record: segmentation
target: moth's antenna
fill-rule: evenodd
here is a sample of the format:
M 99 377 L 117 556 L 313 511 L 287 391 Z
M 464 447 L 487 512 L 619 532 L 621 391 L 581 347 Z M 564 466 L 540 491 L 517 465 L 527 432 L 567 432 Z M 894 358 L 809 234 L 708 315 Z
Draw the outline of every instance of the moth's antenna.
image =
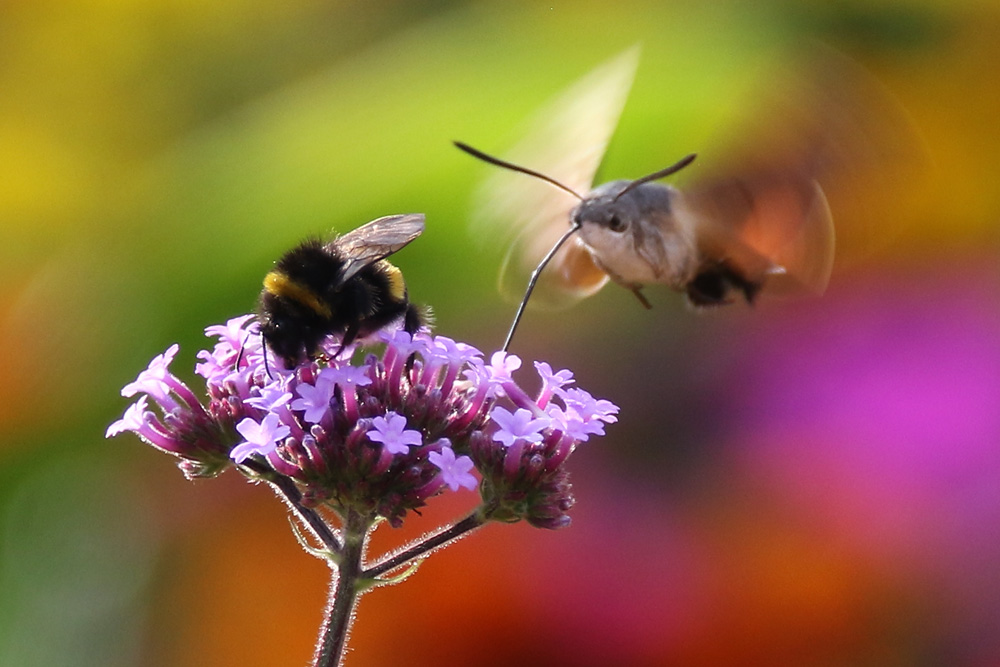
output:
M 542 271 L 559 249 L 569 238 L 573 234 L 577 232 L 580 228 L 580 223 L 573 222 L 570 228 L 555 244 L 545 256 L 531 274 L 529 282 L 526 291 L 517 311 L 505 341 L 501 349 L 504 353 L 508 350 L 517 327 L 520 321 L 528 301 L 538 279 Z
M 666 168 L 635 180 L 630 183 L 621 191 L 615 196 L 614 200 L 616 200 L 628 192 L 641 185 L 648 182 L 660 179 L 673 174 L 691 164 L 696 158 L 697 154 L 689 154 L 676 163 Z
M 582 201 L 583 197 L 569 187 L 546 175 L 536 171 L 505 161 L 482 152 L 460 141 L 453 141 L 454 145 L 461 150 L 475 157 L 488 163 L 508 169 L 526 174 L 545 181 L 561 189 Z

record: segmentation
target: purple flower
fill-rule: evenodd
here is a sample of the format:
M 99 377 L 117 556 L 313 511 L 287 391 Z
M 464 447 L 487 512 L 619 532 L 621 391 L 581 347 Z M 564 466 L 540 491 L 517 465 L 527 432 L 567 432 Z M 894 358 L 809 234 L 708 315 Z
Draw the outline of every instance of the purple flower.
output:
M 179 349 L 173 344 L 122 390 L 127 395 L 143 394 L 106 430 L 109 437 L 131 430 L 146 442 L 177 457 L 187 477 L 211 477 L 256 453 L 255 475 L 262 464 L 296 484 L 306 505 L 324 504 L 335 512 L 356 511 L 398 526 L 406 515 L 442 491 L 478 487 L 490 519 L 502 521 L 526 520 L 537 527 L 556 528 L 567 524 L 573 500 L 564 463 L 578 443 L 603 432 L 605 424 L 617 421 L 617 406 L 570 387 L 572 373 L 535 363 L 543 387 L 535 400 L 512 377 L 521 366 L 520 358 L 497 351 L 486 364 L 481 353 L 470 345 L 427 333 L 379 332 L 385 350 L 353 365 L 348 351 L 338 359 L 305 360 L 292 369 L 268 368 L 253 316 L 244 316 L 205 330 L 217 339 L 212 349 L 197 352 L 197 372 L 205 381 L 205 392 L 200 398 L 168 370 Z M 336 336 L 323 340 L 322 349 L 340 347 Z
M 339 366 L 341 367 L 324 369 L 327 374 L 345 391 L 353 391 L 354 387 L 365 386 L 370 385 L 372 381 L 368 374 L 368 368 L 364 366 L 357 367 L 353 366 Z
M 556 405 L 552 404 L 547 407 L 546 412 L 552 420 L 551 424 L 552 428 L 563 433 L 572 439 L 579 442 L 587 441 L 591 435 L 603 434 L 603 425 L 598 426 L 599 433 L 574 410 L 562 408 Z
M 433 357 L 440 362 L 455 366 L 456 368 L 482 355 L 480 351 L 474 347 L 465 343 L 457 342 L 450 338 L 443 336 L 435 336 L 432 345 L 428 346 L 427 353 L 429 357 Z
M 573 381 L 573 373 L 566 369 L 555 372 L 553 372 L 551 367 L 548 363 L 535 361 L 534 365 L 543 383 L 543 386 L 548 386 L 557 389 L 572 383 Z
M 450 446 L 444 446 L 440 452 L 434 451 L 430 452 L 428 456 L 429 461 L 440 469 L 443 482 L 453 491 L 457 491 L 461 486 L 470 490 L 475 489 L 478 483 L 475 476 L 471 474 L 474 464 L 471 458 L 467 456 L 461 456 L 457 457 Z
M 130 397 L 141 392 L 149 395 L 158 401 L 168 401 L 171 386 L 167 379 L 170 375 L 169 367 L 179 350 L 179 345 L 174 343 L 162 354 L 155 356 L 146 369 L 137 376 L 136 380 L 124 386 L 121 391 L 121 396 Z
M 512 446 L 516 440 L 524 440 L 530 443 L 537 443 L 542 441 L 541 431 L 549 426 L 551 420 L 547 417 L 541 417 L 535 418 L 532 412 L 526 409 L 520 408 L 513 413 L 502 407 L 495 407 L 490 414 L 491 419 L 499 426 L 499 430 L 494 434 L 493 439 L 507 447 Z
M 547 406 L 553 394 L 559 392 L 563 387 L 573 383 L 573 374 L 571 371 L 564 369 L 557 372 L 553 372 L 551 367 L 548 363 L 535 361 L 534 365 L 542 381 L 542 385 L 537 402 L 539 406 L 543 408 Z
M 279 417 L 273 413 L 268 413 L 260 423 L 250 418 L 243 419 L 235 428 L 246 439 L 231 451 L 230 457 L 239 464 L 248 457 L 253 454 L 267 455 L 274 451 L 279 440 L 288 436 L 291 429 L 286 425 L 281 423 Z
M 246 399 L 245 403 L 265 412 L 269 412 L 274 411 L 287 404 L 293 395 L 284 388 L 283 383 L 281 380 L 275 382 L 257 390 L 257 395 L 250 398 Z
M 575 410 L 585 421 L 595 422 L 599 421 L 609 423 L 617 422 L 618 406 L 607 400 L 596 400 L 590 393 L 578 388 L 572 388 L 560 392 L 568 408 Z
M 412 336 L 408 333 L 402 330 L 391 331 L 384 330 L 379 333 L 379 339 L 388 344 L 393 351 L 395 356 L 404 360 L 414 353 L 422 353 L 426 350 L 427 344 L 427 337 L 419 333 Z
M 336 373 L 334 369 L 327 368 L 322 370 L 316 378 L 314 384 L 302 382 L 296 386 L 295 390 L 299 397 L 292 401 L 290 406 L 293 410 L 304 411 L 303 418 L 306 422 L 319 423 L 330 412 L 336 384 Z
M 254 315 L 250 314 L 246 314 L 230 319 L 223 325 L 212 325 L 205 328 L 205 335 L 210 337 L 214 336 L 220 338 L 220 344 L 224 344 L 234 351 L 240 349 L 247 341 L 250 332 L 248 330 L 246 325 L 254 319 Z
M 441 378 L 440 385 L 443 391 L 447 392 L 451 390 L 454 383 L 465 366 L 477 362 L 482 354 L 479 350 L 472 346 L 444 336 L 437 336 L 432 339 L 423 353 L 425 364 L 423 373 L 419 381 L 424 384 L 432 384 L 443 367 L 445 371 Z
M 410 446 L 422 444 L 422 437 L 419 431 L 406 429 L 407 423 L 406 418 L 393 412 L 389 412 L 385 417 L 378 416 L 373 419 L 373 429 L 367 433 L 369 440 L 383 444 L 386 450 L 392 454 L 407 454 Z
M 108 438 L 126 431 L 141 432 L 146 423 L 147 403 L 147 396 L 143 395 L 133 404 L 129 406 L 121 419 L 114 422 L 107 428 L 106 435 Z
M 225 325 L 213 325 L 205 329 L 205 336 L 220 338 L 212 351 L 202 350 L 197 353 L 197 358 L 203 361 L 195 365 L 195 372 L 207 380 L 212 380 L 230 373 L 233 369 L 236 359 L 241 356 L 248 359 L 253 356 L 262 354 L 262 343 L 260 337 L 249 330 L 254 318 L 251 314 L 230 319 Z
M 491 357 L 490 363 L 486 367 L 487 375 L 494 381 L 501 384 L 505 382 L 512 382 L 512 373 L 520 368 L 522 363 L 520 358 L 515 355 L 511 355 L 503 351 L 497 351 Z

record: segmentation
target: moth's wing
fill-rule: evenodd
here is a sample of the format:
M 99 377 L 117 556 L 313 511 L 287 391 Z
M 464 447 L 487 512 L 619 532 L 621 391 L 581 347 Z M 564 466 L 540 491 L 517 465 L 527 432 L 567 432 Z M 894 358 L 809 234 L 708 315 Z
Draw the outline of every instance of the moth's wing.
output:
M 503 155 L 506 160 L 548 175 L 584 197 L 588 192 L 624 106 L 638 64 L 638 48 L 634 47 L 597 68 L 572 85 L 537 112 L 517 145 Z M 578 202 L 573 196 L 547 183 L 523 174 L 490 167 L 493 171 L 474 194 L 473 232 L 484 242 L 500 246 L 510 244 L 500 274 L 500 288 L 504 296 L 516 302 L 521 299 L 531 273 L 569 226 L 569 213 Z M 607 281 L 607 275 L 593 264 L 589 253 L 575 238 L 564 245 L 541 275 L 531 303 L 558 305 L 593 293 Z
M 425 218 L 423 214 L 401 214 L 387 216 L 376 219 L 338 237 L 327 244 L 327 248 L 345 260 L 338 283 L 342 284 L 358 273 L 362 269 L 398 251 L 411 242 L 425 230 Z
M 835 236 L 832 216 L 822 189 L 816 181 L 796 172 L 749 172 L 736 176 L 718 179 L 684 193 L 683 205 L 698 221 L 696 228 L 699 249 L 703 256 L 728 262 L 754 282 L 763 282 L 770 294 L 805 292 L 821 295 L 828 284 L 834 260 Z
M 563 307 L 596 292 L 608 282 L 609 276 L 595 264 L 590 253 L 578 238 L 573 237 L 566 241 L 542 271 L 530 301 L 531 305 L 549 308 Z M 566 230 L 550 227 L 539 231 L 527 230 L 510 245 L 502 263 L 499 278 L 499 290 L 510 301 L 519 302 L 523 297 L 532 273 Z
M 870 74 L 841 56 L 815 52 L 796 70 L 769 73 L 751 115 L 718 148 L 700 151 L 698 166 L 705 171 L 694 182 L 683 187 L 683 205 L 697 221 L 698 241 L 706 253 L 729 260 L 754 278 L 763 278 L 766 293 L 804 292 L 823 293 L 828 283 L 834 263 L 835 232 L 828 197 L 832 191 L 846 201 L 860 186 L 891 181 L 921 162 L 921 149 L 916 134 L 901 108 Z M 859 246 L 858 235 L 867 235 L 869 245 L 877 235 L 888 236 L 887 221 L 867 219 L 863 223 L 838 221 L 836 246 L 846 237 Z

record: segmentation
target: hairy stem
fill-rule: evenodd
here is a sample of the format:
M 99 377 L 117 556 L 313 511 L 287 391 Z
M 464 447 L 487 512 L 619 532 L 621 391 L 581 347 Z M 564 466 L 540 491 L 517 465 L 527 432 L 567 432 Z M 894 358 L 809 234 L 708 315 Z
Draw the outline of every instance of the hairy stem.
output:
M 251 470 L 271 485 L 276 492 L 286 503 L 300 520 L 324 546 L 330 553 L 339 554 L 342 548 L 339 540 L 329 525 L 318 512 L 303 505 L 301 493 L 293 481 L 283 475 L 277 474 L 268 467 L 252 459 L 247 459 L 242 465 Z
M 486 521 L 480 512 L 476 512 L 438 533 L 405 549 L 394 556 L 383 561 L 362 572 L 362 578 L 366 580 L 374 579 L 400 567 L 424 555 L 437 548 L 470 532 L 483 525 Z
M 331 586 L 331 594 L 321 634 L 313 661 L 313 667 L 337 667 L 342 664 L 343 655 L 354 614 L 354 610 L 359 596 L 359 582 L 362 572 L 362 560 L 365 542 L 370 525 L 360 514 L 349 510 L 343 532 L 344 543 L 339 565 L 335 566 L 331 563 L 334 582 Z

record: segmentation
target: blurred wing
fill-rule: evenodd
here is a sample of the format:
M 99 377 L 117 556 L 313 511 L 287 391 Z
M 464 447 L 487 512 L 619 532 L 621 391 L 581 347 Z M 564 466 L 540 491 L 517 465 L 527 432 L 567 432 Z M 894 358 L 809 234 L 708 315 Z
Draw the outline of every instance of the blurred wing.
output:
M 411 242 L 425 230 L 424 214 L 402 214 L 378 218 L 337 238 L 327 245 L 328 249 L 337 253 L 346 260 L 339 282 L 345 282 L 358 273 L 362 269 L 398 251 Z
M 804 292 L 821 295 L 826 288 L 833 266 L 835 237 L 832 217 L 823 191 L 817 182 L 797 173 L 751 173 L 741 177 L 718 181 L 685 194 L 684 204 L 697 221 L 699 249 L 704 256 L 732 263 L 752 280 L 765 282 L 768 294 Z
M 594 263 L 590 251 L 585 248 L 580 240 L 574 237 L 568 240 L 553 257 L 540 276 L 529 303 L 535 306 L 558 308 L 595 293 L 608 282 L 609 276 Z M 510 300 L 516 302 L 522 299 L 532 272 L 563 234 L 566 229 L 551 226 L 539 231 L 528 229 L 510 246 L 502 264 L 499 278 L 501 293 Z
M 900 169 L 912 171 L 921 158 L 916 135 L 897 103 L 859 66 L 833 53 L 814 53 L 793 72 L 769 72 L 754 103 L 756 111 L 719 150 L 700 152 L 699 165 L 708 169 L 698 181 L 683 188 L 685 205 L 696 218 L 699 244 L 708 255 L 731 261 L 754 278 L 767 277 L 765 288 L 770 293 L 797 291 L 820 293 L 826 288 L 834 261 L 834 228 L 827 200 L 832 191 L 848 200 L 861 184 L 869 188 L 902 178 Z M 863 229 L 838 219 L 837 246 L 845 236 L 855 245 L 869 244 L 879 234 L 886 235 L 887 220 L 864 218 Z M 833 210 L 846 208 L 838 198 Z M 870 240 L 858 243 L 859 231 Z
M 622 111 L 638 63 L 638 48 L 634 47 L 586 75 L 538 112 L 517 146 L 502 156 L 508 161 L 542 172 L 582 195 L 587 194 Z M 474 195 L 474 233 L 485 241 L 506 244 L 513 240 L 501 270 L 500 286 L 502 294 L 514 301 L 520 300 L 532 271 L 569 226 L 569 213 L 577 202 L 575 198 L 549 184 L 525 175 L 491 167 L 494 171 Z M 567 298 L 579 298 L 599 289 L 608 277 L 593 264 L 588 253 L 574 238 L 562 248 L 543 273 L 533 299 L 555 305 Z

